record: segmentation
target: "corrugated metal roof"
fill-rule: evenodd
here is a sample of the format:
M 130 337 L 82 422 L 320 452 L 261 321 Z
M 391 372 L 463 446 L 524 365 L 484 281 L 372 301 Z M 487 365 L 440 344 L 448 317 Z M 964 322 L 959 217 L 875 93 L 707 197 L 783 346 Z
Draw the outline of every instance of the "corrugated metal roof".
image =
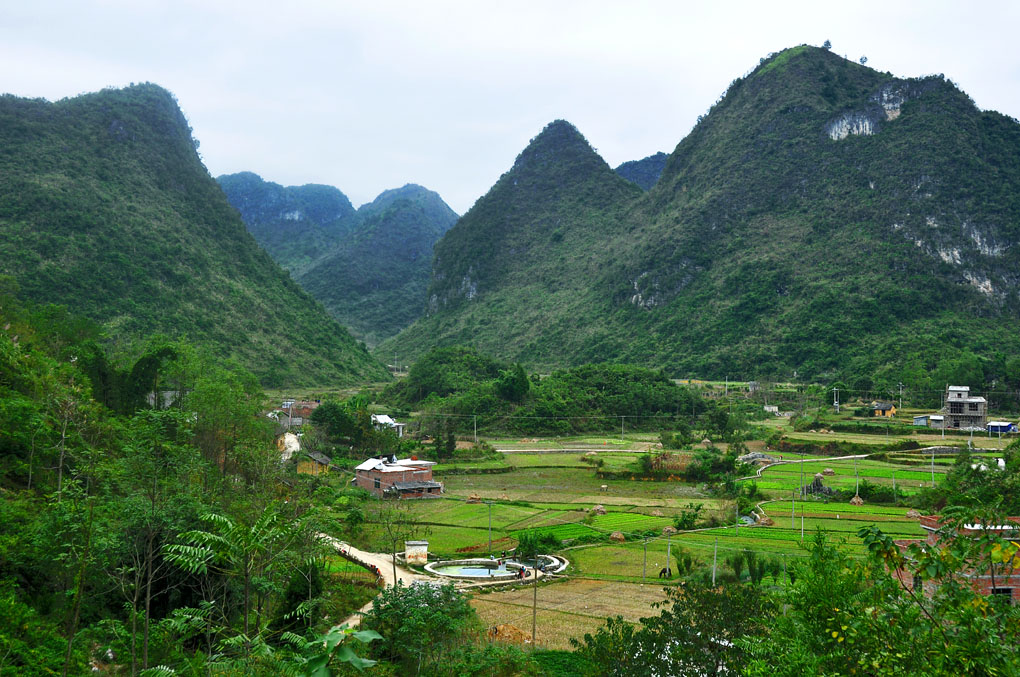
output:
M 391 487 L 399 491 L 404 490 L 413 490 L 433 488 L 441 488 L 441 484 L 434 481 L 412 481 L 408 482 L 395 482 Z

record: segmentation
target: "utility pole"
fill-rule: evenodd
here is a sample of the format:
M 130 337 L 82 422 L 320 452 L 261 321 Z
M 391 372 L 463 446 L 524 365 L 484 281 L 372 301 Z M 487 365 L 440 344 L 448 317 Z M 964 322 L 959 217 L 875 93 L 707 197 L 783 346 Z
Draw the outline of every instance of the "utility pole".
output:
M 621 441 L 623 441 L 625 432 L 624 431 L 624 422 L 625 416 L 621 416 Z
M 392 567 L 394 584 L 395 586 L 397 582 L 396 561 L 396 549 L 397 539 L 394 539 L 393 544 L 393 549 L 391 557 L 392 559 Z
M 800 461 L 801 474 L 800 489 L 801 496 L 803 496 L 805 491 L 804 480 L 804 461 L 803 456 Z
M 718 551 L 718 537 L 716 537 L 715 542 L 713 554 L 712 579 L 712 584 L 714 588 L 716 581 L 717 549 Z
M 855 479 L 856 483 L 855 488 L 855 495 L 859 495 L 859 478 L 857 462 L 856 456 L 854 459 L 855 475 Z
M 643 542 L 643 553 L 642 576 L 642 584 L 646 583 L 646 574 L 647 552 L 647 545 L 648 541 L 647 536 Z
M 486 503 L 488 507 L 488 551 L 491 555 L 492 550 L 491 527 L 491 518 L 492 502 L 488 500 Z
M 935 454 L 933 448 L 931 459 L 931 480 L 933 489 L 935 487 L 934 468 L 934 464 Z
M 900 409 L 904 408 L 903 407 L 902 397 L 904 384 L 903 385 L 901 381 L 898 385 L 899 387 L 899 399 Z
M 532 571 L 533 579 L 533 607 L 532 630 L 532 650 L 534 650 L 536 646 L 537 618 L 537 586 L 538 570 L 537 566 L 539 559 L 538 553 L 536 553 L 535 560 L 535 566 Z
M 667 532 L 667 552 L 666 565 L 667 571 L 671 570 L 671 562 L 670 558 L 671 552 L 671 541 L 670 543 L 671 536 L 671 532 Z
M 803 543 L 804 533 L 804 508 L 803 503 L 802 501 L 801 514 L 801 540 Z
M 839 404 L 838 395 L 839 389 L 835 387 L 833 389 L 834 398 L 833 403 L 837 413 L 839 413 Z

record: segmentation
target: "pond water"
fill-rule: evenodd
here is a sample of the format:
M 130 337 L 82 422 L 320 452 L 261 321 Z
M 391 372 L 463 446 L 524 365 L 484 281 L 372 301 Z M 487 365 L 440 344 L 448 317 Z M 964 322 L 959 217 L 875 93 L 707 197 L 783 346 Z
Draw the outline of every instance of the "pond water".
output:
M 490 565 L 480 563 L 458 564 L 450 564 L 433 568 L 434 571 L 442 575 L 455 576 L 477 576 L 481 577 L 493 575 L 505 575 L 515 573 L 516 569 L 512 570 L 508 570 L 505 563 L 501 565 L 494 562 Z

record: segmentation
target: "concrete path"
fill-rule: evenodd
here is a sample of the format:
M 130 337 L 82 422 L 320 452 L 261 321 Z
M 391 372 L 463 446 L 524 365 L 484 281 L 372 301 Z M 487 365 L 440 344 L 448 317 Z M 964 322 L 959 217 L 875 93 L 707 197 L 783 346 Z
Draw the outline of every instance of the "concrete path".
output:
M 416 574 L 399 565 L 396 566 L 396 579 L 394 576 L 393 555 L 363 551 L 354 547 L 347 543 L 322 534 L 324 540 L 342 553 L 348 554 L 361 562 L 377 567 L 384 582 L 385 587 L 392 587 L 399 581 L 403 586 L 408 586 L 417 580 L 433 580 L 428 577 Z M 372 608 L 374 600 L 369 602 L 356 612 L 342 622 L 352 629 L 360 624 L 362 616 Z

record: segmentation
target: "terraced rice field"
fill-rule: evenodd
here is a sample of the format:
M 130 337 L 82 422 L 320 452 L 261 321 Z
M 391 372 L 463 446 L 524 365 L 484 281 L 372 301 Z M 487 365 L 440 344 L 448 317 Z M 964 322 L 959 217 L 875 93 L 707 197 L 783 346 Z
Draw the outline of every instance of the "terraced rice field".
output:
M 832 476 L 823 475 L 823 485 L 835 489 L 853 490 L 858 477 L 874 484 L 892 486 L 894 473 L 897 489 L 905 495 L 916 493 L 920 488 L 932 486 L 932 467 L 902 465 L 865 459 L 857 461 L 856 468 L 853 460 L 829 460 L 796 462 L 773 466 L 764 471 L 762 477 L 756 481 L 760 489 L 777 496 L 798 490 L 800 486 L 810 484 L 816 474 L 830 468 L 836 473 Z M 935 483 L 939 482 L 948 469 L 948 464 L 937 463 L 934 468 Z

